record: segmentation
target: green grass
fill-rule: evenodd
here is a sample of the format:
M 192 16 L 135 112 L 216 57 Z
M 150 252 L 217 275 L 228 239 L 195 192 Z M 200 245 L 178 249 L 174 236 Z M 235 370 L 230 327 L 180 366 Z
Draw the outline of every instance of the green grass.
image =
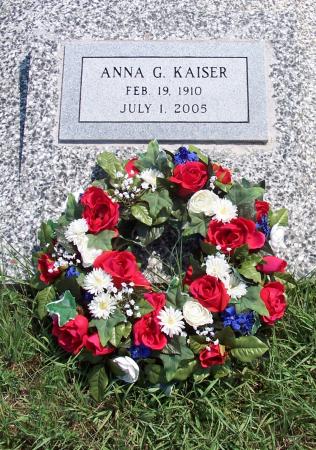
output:
M 289 294 L 289 307 L 285 320 L 277 325 L 270 338 L 270 351 L 266 358 L 242 368 L 229 378 L 176 387 L 170 398 L 155 390 L 147 391 L 135 386 L 113 383 L 109 385 L 104 403 L 97 404 L 90 398 L 85 387 L 85 375 L 74 359 L 67 359 L 56 347 L 48 332 L 32 316 L 32 302 L 25 295 L 3 285 L 0 291 L 0 449 L 59 449 L 63 450 L 80 449 L 116 450 L 135 449 L 210 450 L 225 449 L 316 449 L 316 413 L 315 354 L 316 278 L 310 277 L 300 281 L 297 288 Z

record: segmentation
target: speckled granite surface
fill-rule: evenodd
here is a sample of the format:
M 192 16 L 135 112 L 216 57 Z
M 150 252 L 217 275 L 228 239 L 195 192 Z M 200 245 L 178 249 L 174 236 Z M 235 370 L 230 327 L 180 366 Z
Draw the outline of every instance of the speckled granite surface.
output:
M 95 157 L 101 147 L 56 145 L 55 138 L 59 89 L 59 45 L 63 40 L 78 39 L 265 39 L 271 42 L 275 58 L 269 71 L 274 94 L 276 139 L 269 150 L 249 150 L 237 156 L 228 145 L 226 150 L 209 147 L 210 154 L 230 166 L 241 168 L 243 175 L 253 179 L 266 178 L 269 189 L 268 199 L 277 207 L 284 205 L 289 208 L 291 224 L 287 240 L 288 248 L 284 254 L 290 262 L 290 267 L 300 273 L 307 272 L 316 266 L 316 244 L 315 209 L 316 187 L 315 179 L 316 167 L 313 130 L 315 115 L 312 103 L 313 62 L 312 58 L 313 20 L 315 9 L 314 0 L 252 0 L 212 0 L 149 0 L 145 1 L 71 0 L 41 2 L 33 0 L 4 0 L 0 14 L 1 52 L 0 130 L 1 146 L 0 171 L 1 188 L 0 203 L 0 234 L 26 256 L 35 242 L 36 230 L 41 220 L 59 214 L 67 191 L 73 191 L 88 181 Z M 28 64 L 26 56 L 31 53 L 20 182 L 19 175 L 20 136 L 20 111 L 25 109 L 24 95 L 27 79 L 25 75 Z M 134 152 L 135 148 L 124 146 L 119 149 L 126 154 Z

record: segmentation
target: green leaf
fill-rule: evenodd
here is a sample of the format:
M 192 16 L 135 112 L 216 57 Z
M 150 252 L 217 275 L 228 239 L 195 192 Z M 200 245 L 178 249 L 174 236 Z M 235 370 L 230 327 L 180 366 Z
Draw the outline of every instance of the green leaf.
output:
M 211 244 L 206 242 L 200 241 L 200 246 L 204 254 L 209 255 L 215 255 L 217 251 L 215 246 Z
M 167 299 L 167 303 L 168 303 L 177 308 L 182 308 L 186 301 L 191 299 L 191 298 L 188 294 L 183 292 L 182 289 L 182 285 L 178 276 L 174 276 L 176 277 L 173 277 L 169 285 L 166 293 Z
M 249 362 L 263 355 L 268 349 L 267 345 L 254 336 L 242 336 L 244 337 L 236 338 L 234 348 L 232 348 L 230 352 L 232 356 L 239 360 L 243 362 Z
M 89 322 L 89 327 L 96 327 L 97 329 L 102 346 L 106 346 L 106 345 L 112 337 L 113 330 L 115 326 L 121 322 L 125 322 L 126 318 L 124 314 L 118 309 L 107 319 L 94 319 Z
M 50 220 L 45 223 L 45 222 L 42 223 L 40 229 L 38 233 L 38 238 L 42 246 L 46 244 L 51 244 L 54 238 L 55 238 L 55 234 L 56 224 Z
M 190 216 L 190 221 L 185 224 L 183 230 L 183 236 L 188 236 L 194 234 L 200 234 L 205 237 L 207 230 L 207 228 L 209 220 L 207 219 L 203 213 L 198 214 L 194 214 L 192 213 L 188 216 Z
M 274 278 L 277 280 L 282 282 L 288 286 L 288 285 L 292 286 L 296 286 L 297 285 L 297 281 L 295 279 L 290 273 L 284 272 L 278 272 L 274 273 Z
M 97 162 L 100 167 L 111 177 L 109 178 L 115 179 L 116 177 L 116 173 L 120 170 L 123 174 L 125 172 L 120 161 L 113 153 L 109 152 L 103 152 L 97 156 Z
M 288 212 L 286 208 L 281 208 L 281 209 L 274 211 L 275 212 L 269 211 L 269 224 L 271 227 L 277 224 L 281 226 L 288 226 Z
M 190 377 L 190 376 L 193 372 L 197 364 L 198 363 L 194 360 L 192 361 L 186 362 L 183 366 L 178 368 L 175 373 L 173 377 L 173 379 L 181 381 L 183 381 Z
M 237 314 L 241 312 L 248 309 L 255 311 L 259 314 L 263 316 L 269 316 L 269 313 L 265 305 L 260 296 L 261 286 L 251 286 L 247 288 L 247 292 L 245 296 L 241 297 L 235 305 Z
M 248 279 L 252 280 L 255 282 L 260 283 L 261 281 L 261 273 L 256 270 L 256 267 L 258 263 L 263 259 L 261 258 L 263 257 L 253 254 L 249 256 L 243 261 L 243 262 L 240 268 L 238 268 L 238 272 L 243 276 Z
M 189 346 L 191 350 L 192 350 L 194 354 L 199 354 L 201 350 L 205 349 L 205 348 L 208 344 L 205 337 L 203 336 L 196 335 L 193 335 L 189 336 Z
M 114 236 L 115 236 L 115 232 L 112 230 L 105 230 L 95 235 L 91 234 L 87 234 L 88 238 L 88 247 L 91 248 L 106 250 L 111 250 L 112 246 L 111 242 Z
M 249 249 L 247 244 L 245 244 L 240 247 L 236 248 L 234 252 L 234 259 L 241 261 L 245 259 L 249 254 Z
M 221 365 L 215 365 L 217 366 L 212 366 L 210 369 L 210 375 L 215 379 L 219 379 L 227 376 L 230 375 L 231 371 L 230 370 L 227 366 Z
M 123 337 L 127 337 L 130 333 L 132 328 L 132 324 L 129 322 L 127 323 L 121 323 L 115 326 L 112 330 L 112 335 L 109 341 L 114 347 L 118 347 Z
M 138 238 L 139 243 L 144 247 L 146 247 L 151 243 L 157 239 L 163 234 L 164 230 L 164 226 L 160 226 L 150 227 L 150 228 L 141 223 L 137 223 L 135 227 L 135 234 Z
M 194 353 L 187 347 L 186 342 L 186 337 L 177 337 L 180 344 L 180 354 L 170 355 L 164 354 L 160 354 L 159 357 L 162 360 L 166 374 L 166 379 L 169 383 L 174 377 L 178 368 L 183 361 L 192 360 L 194 359 Z
M 239 207 L 248 203 L 252 203 L 257 199 L 262 197 L 264 193 L 264 189 L 261 187 L 255 186 L 247 188 L 248 187 L 244 187 L 238 183 L 235 183 L 230 190 L 227 196 L 227 198 L 231 200 L 233 204 L 237 205 Z
M 153 221 L 152 217 L 149 215 L 149 211 L 145 205 L 138 203 L 137 203 L 131 207 L 131 212 L 132 216 L 141 222 L 147 225 L 152 225 Z
M 234 347 L 234 345 L 236 338 L 234 333 L 231 327 L 226 327 L 221 330 L 217 332 L 216 333 L 216 337 L 219 341 L 220 344 L 225 346 L 226 347 Z
M 223 192 L 228 193 L 232 187 L 234 185 L 230 183 L 231 184 L 224 184 L 217 180 L 215 180 L 214 184 L 216 184 L 214 185 L 223 191 Z
M 89 391 L 91 395 L 97 402 L 101 402 L 104 398 L 106 390 L 108 383 L 108 378 L 107 374 L 103 365 L 98 365 L 93 367 L 88 376 L 89 387 Z
M 66 290 L 60 299 L 56 301 L 46 304 L 46 308 L 49 313 L 57 315 L 58 319 L 58 324 L 60 327 L 64 325 L 69 321 L 75 318 L 77 314 L 76 303 L 75 299 L 69 290 Z
M 169 162 L 166 154 L 164 151 L 159 149 L 159 145 L 157 141 L 153 140 L 153 141 L 149 142 L 148 147 L 146 152 L 140 155 L 138 159 L 135 163 L 136 167 L 142 170 L 150 168 L 154 168 L 162 172 L 166 177 L 171 171 L 169 166 Z
M 152 305 L 144 298 L 143 298 L 136 302 L 136 304 L 139 308 L 138 311 L 141 315 L 142 316 L 153 311 L 154 309 Z
M 55 290 L 57 291 L 58 295 L 63 295 L 65 291 L 69 291 L 77 300 L 80 300 L 82 295 L 81 290 L 76 277 L 73 277 L 69 278 L 65 277 L 65 271 L 54 283 Z
M 76 219 L 80 219 L 82 216 L 82 212 L 83 208 L 82 205 L 77 202 L 76 202 L 75 198 L 73 194 L 69 194 L 67 198 L 67 202 L 66 207 L 64 214 L 65 219 L 66 218 L 67 223 L 68 223 Z
M 192 152 L 196 153 L 200 160 L 206 164 L 208 164 L 208 156 L 203 153 L 202 152 L 199 148 L 193 145 L 189 145 L 188 149 L 191 153 Z
M 50 286 L 40 291 L 36 294 L 35 301 L 37 305 L 37 313 L 38 317 L 42 320 L 47 314 L 48 313 L 46 308 L 47 304 L 54 300 L 56 296 L 54 286 Z
M 164 377 L 163 368 L 161 365 L 155 364 L 147 364 L 145 368 L 145 373 L 146 377 L 151 384 L 157 384 L 162 382 Z
M 149 207 L 149 213 L 153 219 L 157 218 L 161 210 L 164 209 L 170 215 L 172 208 L 172 202 L 170 198 L 169 193 L 166 189 L 161 189 L 163 190 L 153 192 L 149 191 L 145 192 L 140 199 L 147 202 Z

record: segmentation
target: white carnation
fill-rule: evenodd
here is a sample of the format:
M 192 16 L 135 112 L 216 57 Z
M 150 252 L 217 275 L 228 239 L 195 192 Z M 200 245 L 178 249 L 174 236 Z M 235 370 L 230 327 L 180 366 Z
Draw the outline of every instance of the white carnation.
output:
M 226 260 L 224 255 L 219 253 L 215 255 L 208 255 L 205 261 L 206 269 L 206 274 L 212 276 L 213 276 L 223 281 L 228 277 L 231 269 L 230 266 Z
M 85 219 L 79 219 L 71 222 L 68 226 L 65 232 L 65 237 L 68 241 L 73 243 L 76 245 L 80 244 L 84 238 L 88 230 L 88 225 Z
M 208 324 L 212 324 L 213 322 L 212 314 L 204 307 L 198 302 L 193 300 L 187 300 L 183 307 L 183 316 L 186 322 L 193 327 L 197 327 Z
M 214 203 L 213 208 L 215 216 L 213 218 L 224 223 L 229 222 L 233 219 L 237 217 L 237 206 L 235 205 L 229 200 L 225 198 L 218 198 L 216 202 Z
M 284 241 L 285 233 L 285 227 L 277 224 L 272 227 L 270 234 L 270 238 L 269 243 L 272 249 L 275 253 L 277 253 L 281 250 L 286 248 Z
M 246 295 L 247 291 L 247 289 L 246 284 L 241 281 L 232 273 L 224 280 L 223 279 L 225 287 L 229 296 L 234 299 L 235 298 L 237 299 Z
M 200 190 L 193 194 L 188 203 L 187 207 L 189 212 L 194 213 L 203 213 L 208 216 L 214 215 L 214 204 L 219 198 L 214 192 L 207 190 Z
M 81 254 L 82 262 L 83 267 L 88 267 L 92 266 L 95 260 L 102 252 L 102 250 L 88 247 L 88 237 L 86 236 L 85 235 L 81 242 L 77 245 L 78 250 Z
M 142 187 L 147 190 L 150 186 L 154 192 L 155 188 L 156 190 L 157 182 L 157 177 L 162 178 L 165 176 L 161 172 L 155 169 L 144 169 L 139 175 L 139 177 L 143 180 Z

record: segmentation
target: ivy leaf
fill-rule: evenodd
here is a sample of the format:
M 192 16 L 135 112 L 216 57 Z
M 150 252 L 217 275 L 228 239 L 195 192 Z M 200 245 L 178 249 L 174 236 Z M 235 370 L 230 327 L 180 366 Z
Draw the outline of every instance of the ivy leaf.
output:
M 155 364 L 147 364 L 145 368 L 145 374 L 150 384 L 154 384 L 154 385 L 162 382 L 164 377 L 163 368 L 161 365 Z
M 49 220 L 45 223 L 44 221 L 41 225 L 40 229 L 38 233 L 38 238 L 40 242 L 40 243 L 43 247 L 46 244 L 51 244 L 53 240 L 55 237 L 55 231 L 57 224 L 50 220 Z
M 67 198 L 67 202 L 66 207 L 64 214 L 64 216 L 67 222 L 68 223 L 76 219 L 78 219 L 82 217 L 82 212 L 83 208 L 82 205 L 77 202 L 73 194 L 69 194 Z
M 249 203 L 253 204 L 256 199 L 262 198 L 264 193 L 264 189 L 258 186 L 246 187 L 243 186 L 238 183 L 235 183 L 230 190 L 227 196 L 227 198 L 231 200 L 233 204 L 237 205 L 239 207 Z
M 198 214 L 194 214 L 192 213 L 188 216 L 190 216 L 190 222 L 188 222 L 184 225 L 183 232 L 183 236 L 188 236 L 194 234 L 200 234 L 205 237 L 207 231 L 208 221 L 204 215 L 203 213 Z
M 135 304 L 139 307 L 138 311 L 141 315 L 142 316 L 153 311 L 154 309 L 152 305 L 144 298 L 142 298 Z
M 88 247 L 91 248 L 99 249 L 104 250 L 111 250 L 112 246 L 111 242 L 114 236 L 115 236 L 115 232 L 112 230 L 104 230 L 99 233 L 95 235 L 93 234 L 87 234 L 88 240 Z
M 156 168 L 165 175 L 168 175 L 170 172 L 169 162 L 166 153 L 162 150 L 159 149 L 159 145 L 157 140 L 152 140 L 154 141 L 149 142 L 146 152 L 139 156 L 138 160 L 135 163 L 136 167 L 141 170 L 151 168 Z
M 204 254 L 209 255 L 215 255 L 217 251 L 215 246 L 209 243 L 201 241 L 200 244 L 200 246 Z
M 115 326 L 112 331 L 112 335 L 110 339 L 109 340 L 111 344 L 115 347 L 118 347 L 123 337 L 126 338 L 130 333 L 132 328 L 132 324 L 129 322 L 127 323 L 121 323 Z
M 166 379 L 168 382 L 173 379 L 176 372 L 180 365 L 183 361 L 194 360 L 194 353 L 187 347 L 186 342 L 186 337 L 177 337 L 180 345 L 180 354 L 170 355 L 164 354 L 160 354 L 159 357 L 163 363 L 166 375 Z
M 249 309 L 255 311 L 259 314 L 263 316 L 269 316 L 269 313 L 265 305 L 260 296 L 261 286 L 251 286 L 247 288 L 247 292 L 245 296 L 241 297 L 237 303 L 235 304 L 236 312 L 240 313 L 245 310 Z
M 189 346 L 191 350 L 192 350 L 194 354 L 199 354 L 201 350 L 205 349 L 205 348 L 208 344 L 205 337 L 203 336 L 195 335 L 191 335 L 193 336 L 189 336 Z
M 281 209 L 274 211 L 275 212 L 269 211 L 269 224 L 271 227 L 277 224 L 281 226 L 288 226 L 288 212 L 286 208 L 281 208 Z
M 243 336 L 235 340 L 234 348 L 232 348 L 230 352 L 232 356 L 239 360 L 243 362 L 249 362 L 263 355 L 268 349 L 267 345 L 254 336 Z
M 113 153 L 109 152 L 103 152 L 97 156 L 97 164 L 111 177 L 109 178 L 115 179 L 116 177 L 116 172 L 120 171 L 124 172 L 122 165 L 120 161 Z
M 47 314 L 48 313 L 46 307 L 48 303 L 53 302 L 51 301 L 55 299 L 56 296 L 54 286 L 50 286 L 40 291 L 36 294 L 35 301 L 37 305 L 37 313 L 38 317 L 42 320 Z
M 108 378 L 107 374 L 103 365 L 95 365 L 88 375 L 89 391 L 91 395 L 97 402 L 101 402 L 104 398 L 105 393 L 108 382 Z
M 96 327 L 97 329 L 102 346 L 106 346 L 106 345 L 112 337 L 113 330 L 115 326 L 121 322 L 125 322 L 126 318 L 124 314 L 118 309 L 107 319 L 94 319 L 89 322 L 89 327 Z
M 66 290 L 60 299 L 54 302 L 48 303 L 46 306 L 46 308 L 49 313 L 57 315 L 58 320 L 58 324 L 60 327 L 64 325 L 69 321 L 75 318 L 77 314 L 76 303 L 75 299 L 69 290 Z
M 168 287 L 166 294 L 168 303 L 177 308 L 182 308 L 186 301 L 191 299 L 191 298 L 188 294 L 183 292 L 179 277 L 175 276 L 176 277 L 173 277 Z
M 145 224 L 137 223 L 136 227 L 135 228 L 135 233 L 141 246 L 146 247 L 151 243 L 157 239 L 163 234 L 164 230 L 164 226 L 158 226 L 150 227 L 143 225 Z
M 141 222 L 147 225 L 152 225 L 153 221 L 152 217 L 149 215 L 149 211 L 145 205 L 138 203 L 137 203 L 131 207 L 131 212 L 132 216 Z
M 197 364 L 197 363 L 194 359 L 193 361 L 185 362 L 185 364 L 177 369 L 173 377 L 173 379 L 177 380 L 182 381 L 186 380 L 191 375 L 195 368 Z
M 262 260 L 262 257 L 254 254 L 252 254 L 244 260 L 240 268 L 238 268 L 238 272 L 246 278 L 252 280 L 257 283 L 261 283 L 261 274 L 256 269 L 257 264 Z
M 169 195 L 169 192 L 165 189 L 161 189 L 163 190 L 152 192 L 148 191 L 143 194 L 140 199 L 148 203 L 149 209 L 150 214 L 153 219 L 157 218 L 161 210 L 164 209 L 170 215 L 172 208 L 172 201 Z

